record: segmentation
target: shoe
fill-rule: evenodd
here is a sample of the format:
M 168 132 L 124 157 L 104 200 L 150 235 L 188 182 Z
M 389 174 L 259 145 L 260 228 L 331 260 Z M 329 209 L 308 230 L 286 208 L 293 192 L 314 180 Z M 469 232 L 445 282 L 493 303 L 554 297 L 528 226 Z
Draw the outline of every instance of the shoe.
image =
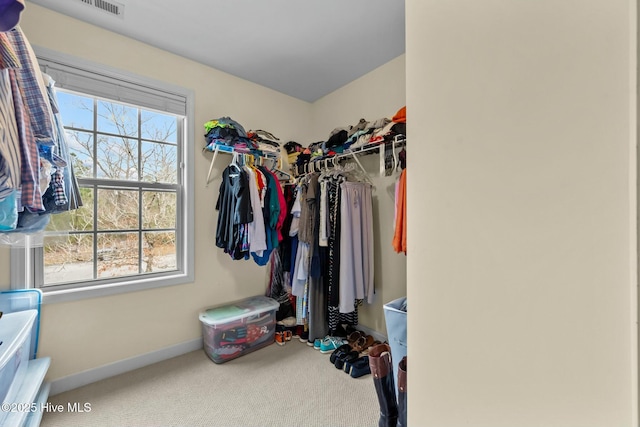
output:
M 276 322 L 279 326 L 280 325 L 288 327 L 292 327 L 296 325 L 296 318 L 294 317 L 288 317 Z
M 282 333 L 285 341 L 290 341 L 292 338 L 292 332 L 290 330 L 286 330 Z
M 341 338 L 329 336 L 322 340 L 321 343 L 320 352 L 324 354 L 333 352 L 339 347 L 347 342 Z
M 352 345 L 356 343 L 361 337 L 366 336 L 366 335 L 359 331 L 356 330 L 352 332 L 347 336 L 348 343 Z
M 364 334 L 359 338 L 358 338 L 356 342 L 352 344 L 352 345 L 356 351 L 361 352 L 368 351 L 370 347 L 371 347 L 375 340 L 374 339 L 371 335 L 364 335 Z
M 334 330 L 330 331 L 330 336 L 338 337 L 342 338 L 346 338 L 348 335 L 347 331 L 342 325 L 338 325 Z
M 293 327 L 293 338 L 299 338 L 300 334 L 303 332 L 303 328 L 301 325 L 297 325 Z
M 344 370 L 345 365 L 349 362 L 349 365 L 354 361 L 359 358 L 359 352 L 354 350 L 348 353 L 341 357 L 336 358 L 334 365 L 338 369 Z M 349 371 L 344 371 L 347 372 Z
M 357 359 L 351 364 L 351 368 L 349 373 L 352 378 L 358 378 L 371 373 L 369 362 L 369 356 L 364 356 Z
M 298 337 L 299 341 L 303 343 L 307 343 L 308 342 L 308 338 L 309 334 L 308 330 L 300 333 Z
M 347 354 L 353 350 L 349 345 L 350 344 L 343 344 L 334 351 L 330 356 L 330 363 L 334 364 L 334 366 L 336 361 L 338 357 L 343 357 Z
M 320 350 L 321 346 L 321 343 L 322 339 L 318 339 L 320 338 L 314 340 L 313 347 L 316 350 Z
M 279 332 L 275 332 L 275 340 L 278 345 L 283 346 L 285 345 L 286 341 L 284 332 L 277 331 Z

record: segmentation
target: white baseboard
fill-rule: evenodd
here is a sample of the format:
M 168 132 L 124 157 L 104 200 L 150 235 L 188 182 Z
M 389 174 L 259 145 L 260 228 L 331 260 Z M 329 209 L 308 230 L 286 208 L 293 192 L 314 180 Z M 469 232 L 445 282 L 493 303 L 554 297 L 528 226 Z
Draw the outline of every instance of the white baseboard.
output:
M 387 341 L 387 337 L 381 333 L 372 329 L 369 328 L 361 324 L 356 325 L 356 329 L 360 330 L 365 333 L 374 337 L 374 339 L 379 340 L 377 341 L 383 342 Z
M 50 395 L 54 395 L 68 391 L 101 380 L 146 366 L 203 348 L 202 338 L 194 340 L 182 343 L 137 356 L 132 357 L 58 379 L 51 382 L 51 386 Z

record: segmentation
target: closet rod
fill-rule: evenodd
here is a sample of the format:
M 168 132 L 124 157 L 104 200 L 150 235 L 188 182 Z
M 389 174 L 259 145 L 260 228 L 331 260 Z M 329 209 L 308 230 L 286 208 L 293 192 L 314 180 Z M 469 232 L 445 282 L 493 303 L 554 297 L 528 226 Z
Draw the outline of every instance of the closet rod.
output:
M 213 151 L 213 155 L 207 177 L 206 184 L 207 189 L 211 181 L 211 177 L 215 160 L 219 152 L 220 153 L 234 154 L 245 155 L 243 154 L 251 155 L 255 157 L 260 158 L 272 160 L 279 160 L 280 156 L 278 155 L 273 156 L 263 155 L 256 155 L 252 153 L 242 153 L 232 149 L 230 150 L 226 147 L 220 150 L 220 146 L 216 145 Z M 281 171 L 283 173 L 287 172 Z
M 341 154 L 337 154 L 330 157 L 325 157 L 322 159 L 310 161 L 307 165 L 310 165 L 322 162 L 324 160 L 332 160 L 334 163 L 344 158 L 353 158 L 366 177 L 367 181 L 372 184 L 373 183 L 370 175 L 366 170 L 358 158 L 358 154 L 366 153 L 376 151 L 378 151 L 380 157 L 381 171 L 381 177 L 384 173 L 384 153 L 386 144 L 382 143 L 383 144 L 377 144 L 356 150 L 348 150 Z M 395 148 L 406 145 L 406 138 L 398 134 L 391 143 L 394 156 L 394 164 L 396 161 Z

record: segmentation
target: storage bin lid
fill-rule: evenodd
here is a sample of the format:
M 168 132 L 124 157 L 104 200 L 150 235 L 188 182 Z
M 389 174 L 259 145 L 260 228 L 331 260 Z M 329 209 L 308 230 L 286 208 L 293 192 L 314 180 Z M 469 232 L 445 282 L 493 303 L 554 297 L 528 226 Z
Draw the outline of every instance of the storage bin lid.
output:
M 279 309 L 279 303 L 273 299 L 265 296 L 257 296 L 222 306 L 210 308 L 205 311 L 200 313 L 199 317 L 200 321 L 209 325 L 215 325 L 228 323 L 233 321 L 252 316 L 268 311 Z
M 0 340 L 3 344 L 0 344 L 0 371 L 24 342 L 31 330 L 34 321 L 38 313 L 37 310 L 26 310 L 13 313 L 4 314 L 0 320 Z

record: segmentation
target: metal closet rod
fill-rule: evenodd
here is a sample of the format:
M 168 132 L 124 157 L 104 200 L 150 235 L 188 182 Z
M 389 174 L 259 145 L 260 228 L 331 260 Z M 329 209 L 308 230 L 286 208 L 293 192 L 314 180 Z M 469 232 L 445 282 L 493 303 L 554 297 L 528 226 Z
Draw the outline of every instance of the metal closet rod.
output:
M 317 160 L 310 160 L 309 162 L 302 165 L 303 169 L 303 173 L 299 173 L 298 165 L 294 166 L 298 175 L 303 175 L 308 173 L 317 171 L 316 166 L 327 168 L 330 161 L 332 166 L 336 166 L 336 163 L 345 158 L 352 158 L 358 165 L 370 183 L 372 183 L 371 177 L 358 158 L 358 154 L 366 153 L 376 151 L 382 156 L 387 145 L 383 143 L 381 144 L 376 144 L 368 147 L 353 151 L 348 151 L 341 154 L 337 154 L 333 156 L 327 157 Z M 402 135 L 397 135 L 391 143 L 395 155 L 395 148 L 406 145 L 406 138 Z
M 215 160 L 218 154 L 218 153 L 222 153 L 231 154 L 235 156 L 240 155 L 247 156 L 251 156 L 254 158 L 276 160 L 274 161 L 279 162 L 280 158 L 279 156 L 260 155 L 260 156 L 250 153 L 244 153 L 238 152 L 234 150 L 229 150 L 225 149 L 221 150 L 217 144 L 213 151 L 213 155 L 207 177 L 206 183 L 206 187 L 208 187 L 211 181 L 211 177 Z M 283 171 L 279 172 L 287 173 Z

